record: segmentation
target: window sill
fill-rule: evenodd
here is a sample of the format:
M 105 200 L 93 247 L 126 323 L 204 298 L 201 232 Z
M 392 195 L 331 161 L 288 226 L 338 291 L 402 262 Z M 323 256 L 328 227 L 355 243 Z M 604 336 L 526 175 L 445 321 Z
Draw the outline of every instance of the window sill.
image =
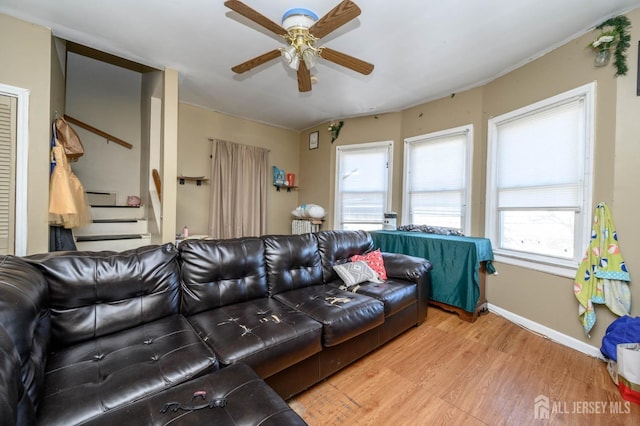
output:
M 515 255 L 511 252 L 507 252 L 494 249 L 494 261 L 497 262 L 511 265 L 546 273 L 554 275 L 574 279 L 578 266 L 575 262 L 570 260 L 553 262 L 541 256 L 530 254 L 525 257 L 522 255 Z

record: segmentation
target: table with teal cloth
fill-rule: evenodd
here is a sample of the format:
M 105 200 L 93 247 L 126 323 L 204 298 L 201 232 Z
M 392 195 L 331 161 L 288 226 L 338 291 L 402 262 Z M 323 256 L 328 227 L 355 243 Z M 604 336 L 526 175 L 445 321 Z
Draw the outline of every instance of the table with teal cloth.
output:
M 472 314 L 476 308 L 480 294 L 479 270 L 481 262 L 489 262 L 493 260 L 493 253 L 490 240 L 485 238 L 442 235 L 410 231 L 370 231 L 375 246 L 384 252 L 401 253 L 428 259 L 432 263 L 430 299 L 439 302 L 458 307 Z

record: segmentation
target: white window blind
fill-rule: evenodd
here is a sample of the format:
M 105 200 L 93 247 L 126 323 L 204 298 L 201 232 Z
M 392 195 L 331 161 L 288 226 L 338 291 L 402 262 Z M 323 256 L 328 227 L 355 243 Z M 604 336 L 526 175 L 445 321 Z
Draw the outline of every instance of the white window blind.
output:
M 573 276 L 589 236 L 592 191 L 593 145 L 594 84 L 589 84 L 489 120 L 486 229 L 498 260 L 540 270 L 545 270 L 566 276 Z
M 382 228 L 384 213 L 390 208 L 391 156 L 392 143 L 388 142 L 376 143 L 342 146 L 337 147 L 336 190 L 336 200 L 335 223 L 337 229 L 362 229 L 369 230 Z
M 582 202 L 582 185 L 584 145 L 584 99 L 576 98 L 562 105 L 526 115 L 517 120 L 502 123 L 497 126 L 498 137 L 496 142 L 497 162 L 497 172 L 498 208 L 570 208 L 578 211 Z
M 467 216 L 470 190 L 472 135 L 472 126 L 464 126 L 435 133 L 419 136 L 405 140 L 405 179 L 403 217 L 403 224 L 411 224 L 441 226 L 462 229 L 463 233 L 468 226 Z

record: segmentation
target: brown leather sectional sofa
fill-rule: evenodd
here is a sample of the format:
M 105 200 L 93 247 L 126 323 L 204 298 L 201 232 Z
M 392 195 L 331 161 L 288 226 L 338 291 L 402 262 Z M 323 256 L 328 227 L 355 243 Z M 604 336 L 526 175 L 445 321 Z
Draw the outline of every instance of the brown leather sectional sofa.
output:
M 362 284 L 355 292 L 342 290 L 333 266 L 374 249 L 370 235 L 362 231 L 324 231 L 314 234 L 221 240 L 187 240 L 177 247 L 172 244 L 145 247 L 125 252 L 63 252 L 35 255 L 22 258 L 0 256 L 0 424 L 130 424 L 143 425 L 178 424 L 306 424 L 283 400 L 322 380 L 426 318 L 430 264 L 427 260 L 398 254 L 383 253 L 388 281 Z

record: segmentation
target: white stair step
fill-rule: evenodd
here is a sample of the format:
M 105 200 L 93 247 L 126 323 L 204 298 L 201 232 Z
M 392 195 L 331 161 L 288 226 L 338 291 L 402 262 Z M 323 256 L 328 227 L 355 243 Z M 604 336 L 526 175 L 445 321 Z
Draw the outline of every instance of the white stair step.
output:
M 108 239 L 93 241 L 76 241 L 77 250 L 82 251 L 116 251 L 118 252 L 144 246 L 151 244 L 151 236 L 148 234 L 139 235 L 139 238 L 112 239 Z
M 139 219 L 94 219 L 94 222 L 84 227 L 74 229 L 74 234 L 76 237 L 81 236 L 96 235 L 119 234 L 143 234 L 148 232 L 147 224 L 147 220 Z
M 143 207 L 131 206 L 117 206 L 91 206 L 92 220 L 111 219 L 144 219 L 145 210 Z

